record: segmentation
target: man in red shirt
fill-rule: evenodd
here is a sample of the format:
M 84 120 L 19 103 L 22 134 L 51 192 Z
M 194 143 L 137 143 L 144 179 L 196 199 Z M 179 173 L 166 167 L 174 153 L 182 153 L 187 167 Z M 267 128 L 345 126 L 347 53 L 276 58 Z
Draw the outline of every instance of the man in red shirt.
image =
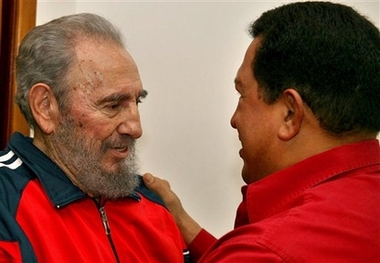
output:
M 235 229 L 217 240 L 198 225 L 185 211 L 167 183 L 149 174 L 143 175 L 147 186 L 159 193 L 172 213 L 193 256 L 192 260 L 202 262 L 380 262 L 380 154 L 379 141 L 375 139 L 380 129 L 380 31 L 363 16 L 347 6 L 325 2 L 306 2 L 289 4 L 266 12 L 250 26 L 250 33 L 254 39 L 248 48 L 235 80 L 235 87 L 240 96 L 237 108 L 231 119 L 232 128 L 237 129 L 242 146 L 240 155 L 244 162 L 242 176 L 247 185 L 242 187 L 243 199 L 237 210 Z

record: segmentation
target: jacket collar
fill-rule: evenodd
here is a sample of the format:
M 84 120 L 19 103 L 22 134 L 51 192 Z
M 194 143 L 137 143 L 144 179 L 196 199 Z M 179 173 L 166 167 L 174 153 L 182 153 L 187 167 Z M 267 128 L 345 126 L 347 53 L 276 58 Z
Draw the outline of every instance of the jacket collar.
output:
M 8 145 L 11 150 L 17 154 L 22 161 L 40 181 L 47 195 L 54 206 L 58 208 L 66 205 L 76 200 L 87 197 L 87 194 L 73 184 L 63 171 L 47 156 L 32 143 L 32 139 L 23 135 L 20 133 L 14 133 Z M 134 199 L 140 200 L 140 197 L 136 191 L 129 196 Z

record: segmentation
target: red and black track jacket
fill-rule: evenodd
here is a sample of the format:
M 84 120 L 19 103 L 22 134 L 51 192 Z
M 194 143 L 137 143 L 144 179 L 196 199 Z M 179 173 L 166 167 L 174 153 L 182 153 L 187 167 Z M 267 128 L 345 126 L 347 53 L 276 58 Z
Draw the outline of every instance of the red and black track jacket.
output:
M 31 139 L 16 132 L 12 137 L 6 149 L 0 152 L 0 263 L 7 262 L 73 262 L 189 262 L 189 255 L 173 219 L 158 197 L 144 186 L 142 181 L 133 194 L 126 198 L 114 201 L 110 200 L 100 203 L 93 200 L 73 184 L 57 165 L 52 162 L 46 155 L 33 145 Z

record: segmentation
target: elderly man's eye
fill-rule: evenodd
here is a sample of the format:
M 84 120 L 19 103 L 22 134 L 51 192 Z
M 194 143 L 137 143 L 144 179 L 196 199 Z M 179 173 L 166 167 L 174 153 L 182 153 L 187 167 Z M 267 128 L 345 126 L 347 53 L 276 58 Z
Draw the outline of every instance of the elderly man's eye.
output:
M 107 108 L 111 110 L 117 110 L 120 106 L 120 104 L 111 104 L 106 106 L 108 107 Z

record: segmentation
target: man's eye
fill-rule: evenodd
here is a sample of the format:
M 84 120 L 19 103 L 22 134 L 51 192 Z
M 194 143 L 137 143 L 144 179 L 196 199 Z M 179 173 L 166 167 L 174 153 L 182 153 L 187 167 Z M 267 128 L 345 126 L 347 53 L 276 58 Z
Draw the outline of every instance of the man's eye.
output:
M 107 105 L 107 107 L 108 109 L 115 110 L 119 108 L 120 106 L 120 104 L 109 104 L 111 105 Z

